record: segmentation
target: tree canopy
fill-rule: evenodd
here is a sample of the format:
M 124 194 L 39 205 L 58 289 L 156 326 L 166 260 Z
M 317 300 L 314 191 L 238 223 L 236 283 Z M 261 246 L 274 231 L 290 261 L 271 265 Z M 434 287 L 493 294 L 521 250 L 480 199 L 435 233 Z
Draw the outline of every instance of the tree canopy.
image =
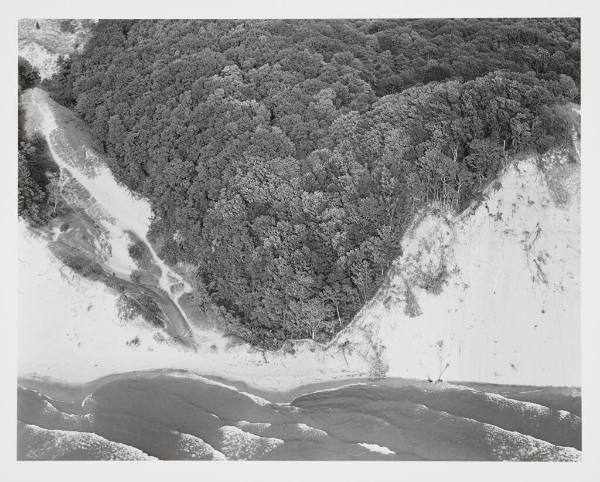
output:
M 19 104 L 18 115 L 18 134 L 17 138 L 18 146 L 18 201 L 17 205 L 18 215 L 23 217 L 33 224 L 38 226 L 46 223 L 51 216 L 50 200 L 51 196 L 49 185 L 53 176 L 58 175 L 58 169 L 51 157 L 45 139 L 39 135 L 27 136 L 23 124 L 24 118 Z M 18 88 L 19 102 L 22 91 L 38 84 L 40 79 L 39 72 L 25 59 L 18 57 Z
M 61 71 L 45 84 L 55 99 L 73 108 L 88 123 L 105 150 L 116 178 L 150 199 L 156 216 L 152 228 L 166 260 L 191 262 L 210 299 L 236 319 L 236 332 L 253 343 L 274 347 L 287 338 L 309 336 L 326 339 L 346 324 L 377 289 L 393 259 L 400 254 L 399 239 L 417 211 L 432 200 L 460 210 L 497 174 L 507 156 L 526 150 L 544 151 L 569 140 L 570 123 L 559 106 L 579 99 L 579 21 L 575 19 L 427 20 L 250 20 L 138 20 L 101 20 L 83 51 L 61 61 Z

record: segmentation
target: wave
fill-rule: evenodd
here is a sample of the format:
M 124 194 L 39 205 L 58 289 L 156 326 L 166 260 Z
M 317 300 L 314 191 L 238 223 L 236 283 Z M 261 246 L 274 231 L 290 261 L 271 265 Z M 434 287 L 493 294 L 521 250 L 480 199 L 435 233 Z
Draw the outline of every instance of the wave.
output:
M 512 399 L 496 393 L 486 392 L 481 392 L 482 397 L 494 403 L 496 406 L 514 409 L 531 416 L 545 416 L 553 414 L 555 412 L 548 407 L 534 402 Z M 573 415 L 568 412 L 562 410 L 560 411 L 568 413 L 575 419 L 580 419 L 575 415 Z M 561 418 L 572 418 L 570 417 L 564 416 Z
M 235 426 L 247 432 L 264 437 L 272 437 L 283 440 L 286 442 L 294 440 L 297 441 L 313 441 L 322 440 L 328 437 L 327 432 L 321 429 L 316 428 L 301 422 L 288 422 L 273 424 L 269 422 L 251 422 L 244 420 L 237 422 Z
M 371 383 L 361 382 L 355 382 L 346 384 L 317 390 L 305 393 L 296 397 L 296 400 L 306 396 L 331 392 L 335 392 L 344 388 L 348 388 L 352 387 L 373 385 Z
M 375 444 L 361 442 L 357 444 L 367 449 L 372 452 L 379 453 L 385 455 L 395 455 L 396 453 L 387 447 Z
M 508 461 L 535 461 L 572 462 L 581 460 L 581 452 L 575 448 L 569 447 L 558 446 L 531 436 L 505 430 L 493 425 L 487 424 L 483 424 L 484 428 L 485 438 L 492 450 L 493 455 L 499 460 Z
M 39 426 L 50 429 L 82 431 L 92 431 L 94 419 L 93 414 L 89 413 L 83 414 L 75 414 L 66 412 L 58 408 L 53 404 L 57 402 L 35 390 L 19 387 L 18 392 L 18 407 L 17 418 L 23 422 Z
M 134 447 L 120 443 L 111 441 L 94 433 L 80 432 L 65 430 L 50 430 L 35 425 L 18 422 L 18 460 L 153 460 L 157 459 Z
M 303 435 L 307 435 L 320 438 L 321 437 L 327 437 L 328 435 L 326 431 L 308 425 L 304 423 L 295 423 L 297 428 Z
M 216 386 L 230 390 L 238 393 L 253 401 L 256 405 L 263 406 L 273 405 L 272 402 L 259 396 L 240 390 L 235 386 L 226 384 L 213 379 L 202 376 L 192 372 L 172 371 L 165 371 L 164 374 L 171 377 L 188 379 L 200 381 L 207 384 Z
M 82 431 L 86 430 L 90 430 L 93 424 L 93 415 L 88 413 L 83 415 L 72 414 L 64 412 L 58 409 L 48 401 L 42 399 L 42 404 L 39 413 L 44 421 L 52 421 L 55 426 L 52 428 Z
M 272 427 L 272 424 L 268 422 L 250 422 L 243 420 L 236 423 L 236 426 L 244 430 L 248 430 L 256 434 L 262 434 L 266 430 Z
M 258 396 L 244 391 L 240 391 L 238 390 L 239 393 L 249 398 L 255 403 L 258 405 L 262 406 L 266 406 L 271 405 L 271 402 L 266 399 L 263 398 Z
M 511 461 L 551 461 L 555 462 L 576 461 L 581 460 L 581 451 L 575 448 L 558 445 L 552 443 L 521 432 L 508 430 L 493 424 L 482 422 L 472 418 L 459 416 L 443 411 L 433 411 L 437 418 L 435 425 L 450 433 L 457 434 L 462 432 L 462 436 L 468 438 L 471 444 L 481 446 L 494 460 Z
M 200 438 L 190 434 L 173 431 L 172 433 L 177 435 L 178 439 L 173 448 L 177 456 L 177 460 L 212 460 L 221 461 L 226 460 L 225 455 Z
M 480 392 L 470 391 L 470 400 L 464 398 L 462 406 L 446 408 L 449 412 L 463 416 L 470 412 L 469 417 L 503 428 L 510 431 L 515 431 L 547 441 L 555 445 L 571 446 L 577 449 L 581 449 L 581 417 L 565 410 L 555 410 L 539 403 L 515 399 L 493 392 Z
M 249 433 L 234 426 L 224 426 L 217 429 L 221 436 L 220 450 L 228 459 L 237 460 L 246 460 L 260 458 L 278 447 L 284 444 L 283 440 L 276 438 L 268 438 Z
M 94 406 L 95 401 L 93 397 L 93 394 L 89 394 L 82 400 L 81 405 L 82 408 L 90 408 Z

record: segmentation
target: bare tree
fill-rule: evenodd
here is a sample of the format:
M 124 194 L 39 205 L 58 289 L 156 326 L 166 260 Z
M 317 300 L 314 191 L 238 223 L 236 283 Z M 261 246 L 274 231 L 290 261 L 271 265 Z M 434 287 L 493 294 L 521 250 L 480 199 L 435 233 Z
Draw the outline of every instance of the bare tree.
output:
M 49 181 L 48 188 L 49 195 L 48 199 L 48 203 L 52 205 L 52 214 L 55 215 L 60 198 L 63 197 L 63 190 L 67 183 L 66 177 L 53 173 L 49 173 L 48 176 Z

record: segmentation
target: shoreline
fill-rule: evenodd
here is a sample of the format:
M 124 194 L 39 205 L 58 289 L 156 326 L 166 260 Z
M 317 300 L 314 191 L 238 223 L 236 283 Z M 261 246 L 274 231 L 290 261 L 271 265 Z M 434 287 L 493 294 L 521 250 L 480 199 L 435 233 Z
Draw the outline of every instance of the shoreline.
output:
M 49 377 L 37 377 L 33 375 L 17 376 L 17 386 L 38 391 L 51 398 L 70 403 L 82 403 L 85 398 L 99 388 L 112 382 L 125 379 L 149 379 L 161 377 L 169 377 L 180 378 L 192 381 L 196 380 L 202 383 L 217 383 L 240 392 L 246 392 L 254 396 L 263 397 L 272 403 L 288 403 L 298 397 L 323 389 L 338 388 L 345 386 L 362 384 L 373 381 L 363 377 L 346 377 L 321 381 L 316 381 L 298 385 L 293 388 L 279 389 L 262 389 L 241 380 L 230 379 L 220 376 L 198 372 L 194 370 L 163 368 L 114 373 L 83 383 L 74 383 Z M 413 383 L 420 383 L 417 379 Z
M 499 393 L 526 393 L 547 390 L 581 396 L 581 387 L 573 386 L 554 386 L 510 385 L 474 382 L 444 381 L 433 383 L 424 380 L 394 377 L 375 379 L 364 377 L 333 378 L 329 380 L 309 382 L 285 389 L 262 389 L 242 381 L 185 369 L 169 369 L 165 368 L 124 372 L 110 374 L 85 383 L 73 383 L 48 377 L 17 376 L 17 386 L 36 391 L 49 398 L 69 403 L 83 404 L 84 400 L 99 388 L 117 380 L 138 379 L 150 379 L 162 377 L 171 377 L 204 383 L 215 383 L 239 392 L 262 398 L 273 404 L 287 404 L 300 397 L 313 393 L 337 389 L 350 386 L 379 384 L 397 387 L 404 386 L 426 387 L 433 391 L 451 388 L 471 390 L 475 389 Z

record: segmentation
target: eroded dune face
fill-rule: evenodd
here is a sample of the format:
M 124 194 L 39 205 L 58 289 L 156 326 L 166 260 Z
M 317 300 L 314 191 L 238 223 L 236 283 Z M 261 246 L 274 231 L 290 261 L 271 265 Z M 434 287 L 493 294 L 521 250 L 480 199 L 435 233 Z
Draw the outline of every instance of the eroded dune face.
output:
M 370 343 L 391 376 L 517 384 L 553 385 L 580 385 L 580 229 L 579 164 L 564 155 L 555 154 L 539 160 L 528 158 L 509 165 L 500 177 L 486 192 L 482 201 L 458 217 L 449 216 L 441 210 L 433 211 L 416 221 L 403 240 L 403 255 L 394 265 L 389 286 L 382 289 L 374 301 L 337 340 L 360 349 Z

